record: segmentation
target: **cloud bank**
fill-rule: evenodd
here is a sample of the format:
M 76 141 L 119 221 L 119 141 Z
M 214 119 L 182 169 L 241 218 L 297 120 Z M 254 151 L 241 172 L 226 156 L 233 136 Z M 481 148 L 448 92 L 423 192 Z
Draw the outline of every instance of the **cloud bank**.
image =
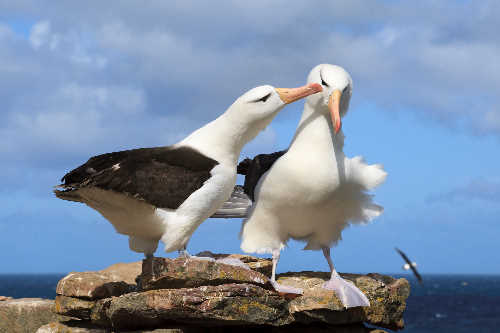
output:
M 495 1 L 473 2 L 449 2 L 437 5 L 429 1 L 406 3 L 343 1 L 328 4 L 318 1 L 302 3 L 255 1 L 251 3 L 224 1 L 217 6 L 191 1 L 172 3 L 152 1 L 140 6 L 131 1 L 109 4 L 100 2 L 40 4 L 34 1 L 19 1 L 14 4 L 0 4 L 0 41 L 3 47 L 0 53 L 0 97 L 4 103 L 0 119 L 0 153 L 35 164 L 43 153 L 74 157 L 123 146 L 169 144 L 221 113 L 241 92 L 263 83 L 292 86 L 303 82 L 309 70 L 319 62 L 339 63 L 352 73 L 355 84 L 355 101 L 370 103 L 388 111 L 413 111 L 425 121 L 434 120 L 446 126 L 462 129 L 472 134 L 500 136 L 500 67 L 496 55 L 500 54 L 499 36 L 493 32 L 498 20 L 493 14 L 499 6 Z M 27 38 L 15 30 L 5 15 L 33 23 Z

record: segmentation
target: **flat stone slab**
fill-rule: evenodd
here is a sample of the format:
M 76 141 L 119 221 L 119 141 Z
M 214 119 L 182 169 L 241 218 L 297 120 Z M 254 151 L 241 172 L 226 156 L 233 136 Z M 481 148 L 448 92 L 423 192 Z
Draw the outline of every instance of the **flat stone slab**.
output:
M 268 277 L 258 272 L 240 267 L 216 262 L 208 260 L 192 259 L 183 259 L 180 258 L 174 259 L 155 257 L 144 260 L 142 266 L 142 273 L 138 278 L 138 282 L 141 290 L 167 289 L 188 288 L 236 283 L 248 283 L 262 286 L 271 289 Z
M 54 305 L 54 301 L 52 300 L 36 298 L 25 298 L 15 299 L 11 298 L 0 302 L 0 332 L 31 333 L 36 331 L 41 326 L 56 320 L 69 319 L 54 313 L 53 309 Z
M 224 284 L 217 286 L 205 286 L 196 288 L 164 289 L 133 293 L 97 301 L 92 310 L 91 317 L 92 322 L 96 324 L 119 329 L 158 327 L 173 321 L 194 325 L 198 324 L 225 325 L 259 324 L 276 325 L 286 324 L 288 319 L 287 301 L 275 293 L 252 284 Z
M 92 300 L 100 299 L 113 296 L 117 296 L 136 290 L 136 285 L 135 278 L 141 273 L 142 265 L 141 261 L 132 263 L 121 263 L 113 265 L 101 271 L 81 272 L 72 272 L 59 281 L 55 292 L 59 295 L 82 298 Z

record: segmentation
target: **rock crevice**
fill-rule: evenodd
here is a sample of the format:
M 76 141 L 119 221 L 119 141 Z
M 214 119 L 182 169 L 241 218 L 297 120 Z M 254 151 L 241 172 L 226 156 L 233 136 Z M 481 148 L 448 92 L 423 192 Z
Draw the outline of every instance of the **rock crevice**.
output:
M 335 293 L 320 287 L 329 278 L 329 274 L 320 272 L 292 272 L 278 275 L 277 281 L 281 284 L 304 289 L 303 295 L 281 295 L 273 290 L 266 275 L 270 273 L 271 260 L 241 255 L 222 255 L 203 253 L 217 259 L 225 258 L 238 259 L 247 264 L 251 269 L 208 260 L 152 258 L 140 262 L 114 265 L 104 270 L 95 272 L 72 272 L 59 281 L 55 301 L 44 300 L 43 312 L 53 312 L 42 318 L 34 314 L 33 309 L 42 308 L 33 300 L 25 310 L 17 309 L 19 301 L 10 299 L 0 302 L 0 322 L 4 319 L 12 322 L 9 330 L 0 325 L 0 332 L 34 332 L 38 326 L 38 333 L 72 332 L 76 333 L 133 332 L 153 332 L 157 333 L 176 332 L 230 332 L 237 329 L 240 333 L 256 330 L 260 332 L 363 332 L 384 332 L 365 327 L 364 323 L 395 330 L 403 328 L 404 324 L 402 317 L 409 291 L 408 281 L 374 273 L 365 275 L 351 274 L 341 274 L 343 278 L 352 281 L 369 299 L 372 306 L 345 309 Z M 34 319 L 28 324 L 24 321 L 13 317 L 13 313 L 24 313 Z M 23 324 L 30 329 L 22 329 Z

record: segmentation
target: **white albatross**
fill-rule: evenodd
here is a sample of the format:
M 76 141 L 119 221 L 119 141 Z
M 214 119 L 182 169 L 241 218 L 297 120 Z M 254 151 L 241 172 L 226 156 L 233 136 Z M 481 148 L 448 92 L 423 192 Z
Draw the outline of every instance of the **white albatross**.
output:
M 202 222 L 214 213 L 230 195 L 236 182 L 236 166 L 242 147 L 253 138 L 270 123 L 276 114 L 287 104 L 322 90 L 319 84 L 311 84 L 303 87 L 291 89 L 277 88 L 267 85 L 254 88 L 241 96 L 221 116 L 197 130 L 178 143 L 171 146 L 128 150 L 100 155 L 91 158 L 84 164 L 66 174 L 62 179 L 62 184 L 54 191 L 57 197 L 66 200 L 84 203 L 97 211 L 111 223 L 118 233 L 128 235 L 130 249 L 144 254 L 150 258 L 157 249 L 159 239 L 165 244 L 165 252 L 178 251 L 181 256 L 189 257 L 186 247 L 191 235 Z
M 381 165 L 367 165 L 361 157 L 347 158 L 343 152 L 344 136 L 341 130 L 341 118 L 347 112 L 352 90 L 352 81 L 350 75 L 341 67 L 324 64 L 315 67 L 308 76 L 308 84 L 317 83 L 323 85 L 323 92 L 307 97 L 302 117 L 288 151 L 271 154 L 258 155 L 255 159 L 243 161 L 239 166 L 240 172 L 246 174 L 244 190 L 254 202 L 249 209 L 241 231 L 241 248 L 244 252 L 271 253 L 273 257 L 273 267 L 271 281 L 276 290 L 285 293 L 302 293 L 302 290 L 278 284 L 275 279 L 276 266 L 282 249 L 290 238 L 307 242 L 305 250 L 322 250 L 331 270 L 331 279 L 322 286 L 327 289 L 334 290 L 346 307 L 369 306 L 369 302 L 365 295 L 352 283 L 341 278 L 335 269 L 330 254 L 330 248 L 340 240 L 342 230 L 351 224 L 366 223 L 382 213 L 383 207 L 372 203 L 372 197 L 367 191 L 372 190 L 386 179 L 386 174 Z M 225 208 L 230 208 L 231 204 L 226 204 Z

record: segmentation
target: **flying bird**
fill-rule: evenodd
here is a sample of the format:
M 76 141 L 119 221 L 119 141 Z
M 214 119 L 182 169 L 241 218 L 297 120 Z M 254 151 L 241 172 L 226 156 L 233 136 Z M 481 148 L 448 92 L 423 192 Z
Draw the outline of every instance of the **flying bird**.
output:
M 254 88 L 239 97 L 221 116 L 192 133 L 183 140 L 171 146 L 135 149 L 109 153 L 92 157 L 84 164 L 66 174 L 62 179 L 63 184 L 58 185 L 54 195 L 61 199 L 84 203 L 97 211 L 111 223 L 119 234 L 129 235 L 129 246 L 131 250 L 142 253 L 147 257 L 152 257 L 160 240 L 164 243 L 166 252 L 178 250 L 180 256 L 189 257 L 186 247 L 191 236 L 198 226 L 218 209 L 231 194 L 236 181 L 236 168 L 241 149 L 272 121 L 278 112 L 287 104 L 322 90 L 319 84 L 309 84 L 302 87 L 293 89 L 277 88 L 267 85 Z
M 419 283 L 423 283 L 423 281 L 422 277 L 419 273 L 417 269 L 416 270 L 417 265 L 414 261 L 413 263 L 404 252 L 397 248 L 394 248 L 403 259 L 406 263 L 403 267 L 404 270 L 409 270 L 410 268 L 417 279 Z
M 275 273 L 281 250 L 290 238 L 306 242 L 305 250 L 322 250 L 331 271 L 331 279 L 322 286 L 327 289 L 334 290 L 346 307 L 369 306 L 369 302 L 365 295 L 352 283 L 341 278 L 334 266 L 329 249 L 341 239 L 341 231 L 351 224 L 360 224 L 368 222 L 382 213 L 384 208 L 372 202 L 372 196 L 368 192 L 382 183 L 387 175 L 381 165 L 367 165 L 361 157 L 348 158 L 343 154 L 344 137 L 341 127 L 341 118 L 346 114 L 352 92 L 352 81 L 350 76 L 342 67 L 326 64 L 314 67 L 308 77 L 308 84 L 322 84 L 323 91 L 306 99 L 304 110 L 294 137 L 287 151 L 259 155 L 252 159 L 245 160 L 238 166 L 239 172 L 246 175 L 243 189 L 249 201 L 253 202 L 242 216 L 246 216 L 241 232 L 241 249 L 246 252 L 271 253 L 273 260 L 271 282 L 277 291 L 285 293 L 302 293 L 302 290 L 278 284 L 275 279 Z M 226 205 L 225 211 L 219 213 L 230 215 L 231 202 L 235 201 L 243 206 L 240 192 L 240 198 L 231 198 Z

